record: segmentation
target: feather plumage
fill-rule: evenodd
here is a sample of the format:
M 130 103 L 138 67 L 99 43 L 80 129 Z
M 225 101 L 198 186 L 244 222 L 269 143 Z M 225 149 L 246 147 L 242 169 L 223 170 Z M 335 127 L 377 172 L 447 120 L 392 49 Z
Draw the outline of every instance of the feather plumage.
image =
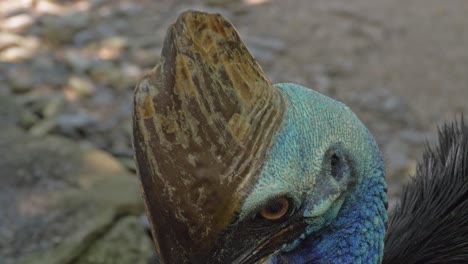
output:
M 446 126 L 439 130 L 439 144 L 434 148 L 428 147 L 423 157 L 423 161 L 419 164 L 416 175 L 409 184 L 405 186 L 400 203 L 390 216 L 388 230 L 385 241 L 384 263 L 468 263 L 468 125 L 462 120 Z

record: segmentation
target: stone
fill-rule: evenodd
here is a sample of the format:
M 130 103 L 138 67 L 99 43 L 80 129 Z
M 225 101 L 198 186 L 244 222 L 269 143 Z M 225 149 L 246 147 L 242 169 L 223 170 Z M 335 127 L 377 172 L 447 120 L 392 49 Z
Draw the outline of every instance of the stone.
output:
M 8 79 L 10 83 L 11 91 L 14 93 L 24 93 L 28 92 L 33 89 L 34 84 L 33 73 L 29 68 L 25 67 L 17 67 L 17 68 L 10 71 L 9 71 L 8 75 Z
M 107 61 L 99 61 L 99 63 L 93 64 L 90 70 L 90 75 L 93 80 L 101 84 L 109 84 L 112 80 L 117 79 L 119 78 L 120 74 L 117 67 L 112 63 Z
M 28 110 L 22 110 L 19 117 L 19 124 L 22 128 L 27 129 L 29 129 L 34 125 L 39 122 L 39 117 L 38 117 L 30 111 Z
M 71 68 L 73 72 L 78 73 L 83 73 L 89 69 L 90 69 L 93 63 L 92 59 L 77 50 L 70 49 L 72 50 L 66 50 L 64 54 L 64 60 L 67 66 Z
M 19 35 L 13 34 L 12 33 L 0 32 L 0 50 L 3 50 L 11 46 L 18 45 L 18 43 L 20 43 L 25 40 L 25 38 Z
M 400 98 L 395 96 L 387 97 L 385 101 L 384 99 L 382 106 L 384 111 L 391 112 L 400 110 L 398 111 L 406 111 L 407 107 L 407 106 L 404 101 Z
M 108 88 L 109 87 L 99 87 L 101 88 L 97 90 L 96 94 L 91 98 L 92 105 L 93 104 L 97 105 L 101 107 L 106 106 L 111 106 L 115 103 L 116 97 L 116 96 L 113 92 L 113 90 Z
M 95 89 L 94 85 L 92 81 L 86 77 L 82 76 L 71 76 L 68 80 L 68 87 L 72 89 L 79 97 L 89 97 L 95 93 Z
M 119 36 L 114 36 L 103 40 L 101 43 L 102 46 L 106 46 L 115 49 L 123 49 L 129 46 L 129 41 L 127 38 Z
M 55 60 L 53 54 L 49 54 L 45 54 L 37 55 L 30 61 L 31 68 L 34 74 L 33 76 L 36 84 L 41 85 L 62 86 L 66 81 L 68 76 L 68 72 L 64 66 Z
M 23 107 L 27 110 L 39 117 L 45 117 L 46 115 L 45 111 L 53 100 L 56 100 L 57 97 L 60 97 L 60 95 L 53 95 L 36 91 L 32 91 L 30 92 L 16 97 L 16 101 Z M 46 110 L 49 111 L 51 110 Z
M 129 43 L 130 47 L 131 48 L 137 50 L 152 48 L 157 47 L 161 45 L 161 40 L 152 36 L 148 36 L 150 35 L 146 36 L 141 36 L 134 39 Z M 158 55 L 160 53 L 159 51 Z
M 136 2 L 124 2 L 119 5 L 116 11 L 117 11 L 115 15 L 118 16 L 134 16 L 139 14 L 143 12 L 145 9 L 142 5 Z
M 88 250 L 83 253 L 74 264 L 118 264 L 141 263 L 147 263 L 148 259 L 152 256 L 154 249 L 151 239 L 147 235 L 143 225 L 141 224 L 136 216 L 128 216 L 120 220 L 100 239 L 88 247 Z
M 66 102 L 64 97 L 60 95 L 56 95 L 58 96 L 52 96 L 45 106 L 43 110 L 42 111 L 42 115 L 46 118 L 51 118 L 56 116 L 63 112 L 65 108 Z
M 76 46 L 82 46 L 92 41 L 97 41 L 95 40 L 99 39 L 99 34 L 93 29 L 85 29 L 76 33 L 73 37 L 73 44 Z
M 137 171 L 135 161 L 133 158 L 123 157 L 119 157 L 121 158 L 118 158 L 121 164 L 122 163 L 129 171 L 133 172 L 135 172 Z
M 74 136 L 78 135 L 80 130 L 91 127 L 97 123 L 97 119 L 89 114 L 82 112 L 76 113 L 68 113 L 60 115 L 57 119 L 57 126 L 60 133 L 69 136 Z
M 209 6 L 221 7 L 225 7 L 230 5 L 233 2 L 238 2 L 238 0 L 234 1 L 230 0 L 205 0 L 204 3 Z
M 19 14 L 9 17 L 2 22 L 2 28 L 8 30 L 17 30 L 15 31 L 21 30 L 32 24 L 33 24 L 34 20 L 30 14 Z
M 15 62 L 27 59 L 34 55 L 39 46 L 39 42 L 38 38 L 34 37 L 26 37 L 10 33 L 6 33 L 0 32 L 0 61 L 4 61 Z
M 121 252 L 122 258 L 126 256 L 137 261 L 148 254 L 150 248 L 147 240 L 135 224 L 135 220 L 126 216 L 141 215 L 143 211 L 143 202 L 140 195 L 140 185 L 136 177 L 132 175 L 118 162 L 108 154 L 93 148 L 90 144 L 74 143 L 61 137 L 47 136 L 39 138 L 31 137 L 15 127 L 7 127 L 0 130 L 0 148 L 7 150 L 0 153 L 0 165 L 2 172 L 0 179 L 0 206 L 2 213 L 0 220 L 0 257 L 3 264 L 53 264 L 70 263 L 82 256 L 95 255 L 94 248 L 99 249 L 99 256 L 103 259 L 113 259 L 115 252 Z M 125 241 L 133 241 L 135 245 L 124 243 Z
M 130 79 L 135 83 L 142 77 L 143 73 L 142 69 L 137 65 L 129 63 L 123 63 L 121 67 L 122 72 L 126 77 Z
M 125 48 L 128 47 L 128 39 L 123 37 L 114 36 L 109 38 L 108 38 L 101 41 L 100 46 L 97 52 L 97 53 L 99 57 L 100 58 L 104 60 L 115 60 L 119 58 Z
M 50 119 L 45 119 L 34 124 L 29 130 L 30 135 L 36 137 L 42 137 L 54 131 L 57 126 L 57 121 L 53 118 L 48 118 Z
M 11 47 L 0 52 L 0 60 L 5 61 L 13 62 L 17 62 L 23 60 L 25 60 L 32 56 L 33 51 L 24 47 L 20 47 L 14 46 L 16 47 Z
M 126 64 L 126 63 L 119 67 L 111 63 L 104 62 L 94 66 L 91 70 L 91 76 L 93 80 L 102 85 L 109 86 L 117 90 L 122 90 L 130 87 L 134 85 L 137 81 L 137 75 L 139 78 L 141 71 L 138 66 L 131 64 Z
M 88 12 L 73 12 L 66 15 L 60 16 L 47 16 L 42 18 L 43 25 L 41 29 L 41 32 L 44 38 L 48 41 L 54 44 L 64 44 L 72 42 L 75 33 L 87 26 L 90 18 Z
M 142 67 L 152 67 L 157 64 L 158 64 L 161 58 L 161 56 L 160 58 L 161 48 L 155 48 L 151 49 L 133 49 L 131 53 L 130 54 L 130 59 L 136 64 Z
M 7 96 L 0 96 L 0 124 L 4 127 L 15 125 L 19 122 L 21 109 L 15 102 L 13 97 Z

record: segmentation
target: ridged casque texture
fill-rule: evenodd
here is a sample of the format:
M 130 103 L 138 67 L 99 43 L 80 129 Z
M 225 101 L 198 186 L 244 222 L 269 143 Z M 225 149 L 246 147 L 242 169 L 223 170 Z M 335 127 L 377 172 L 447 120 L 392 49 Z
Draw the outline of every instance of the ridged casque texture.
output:
M 162 60 L 137 86 L 134 99 L 134 145 L 139 172 L 143 185 L 144 196 L 150 219 L 158 218 L 153 223 L 153 230 L 161 257 L 169 263 L 179 263 L 203 258 L 208 255 L 218 236 L 235 217 L 245 196 L 256 179 L 273 137 L 281 125 L 286 106 L 281 92 L 273 86 L 242 42 L 233 26 L 223 16 L 189 11 L 180 15 L 176 22 L 169 28 L 162 52 Z

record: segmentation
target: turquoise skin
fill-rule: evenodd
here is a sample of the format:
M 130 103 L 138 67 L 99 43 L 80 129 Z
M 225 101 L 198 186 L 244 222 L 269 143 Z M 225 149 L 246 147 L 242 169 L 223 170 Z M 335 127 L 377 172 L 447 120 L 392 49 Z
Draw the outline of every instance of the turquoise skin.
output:
M 287 99 L 288 105 L 281 130 L 277 134 L 261 172 L 258 182 L 243 204 L 240 217 L 246 216 L 271 197 L 286 195 L 292 199 L 296 210 L 301 212 L 308 225 L 307 231 L 295 240 L 286 242 L 270 261 L 272 263 L 358 263 L 381 263 L 383 255 L 383 244 L 387 219 L 386 208 L 386 188 L 383 162 L 378 146 L 366 128 L 349 108 L 341 103 L 307 88 L 293 84 L 277 84 L 276 87 L 282 91 Z M 345 160 L 342 179 L 334 179 L 327 168 L 329 153 L 336 153 Z

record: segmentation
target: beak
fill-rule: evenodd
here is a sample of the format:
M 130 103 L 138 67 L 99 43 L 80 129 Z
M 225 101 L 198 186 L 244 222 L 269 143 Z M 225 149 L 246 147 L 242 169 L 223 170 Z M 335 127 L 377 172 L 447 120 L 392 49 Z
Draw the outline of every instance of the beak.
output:
M 307 224 L 305 221 L 298 221 L 294 222 L 290 222 L 276 231 L 267 236 L 261 238 L 252 250 L 247 250 L 243 252 L 245 253 L 241 255 L 232 263 L 246 263 L 244 264 L 262 263 L 272 255 L 276 253 L 280 250 L 285 246 L 286 246 L 285 241 L 292 242 L 306 232 Z
M 275 134 L 280 128 L 286 105 L 282 94 L 268 79 L 243 43 L 231 23 L 221 16 L 192 11 L 181 14 L 177 20 L 168 30 L 162 52 L 162 60 L 136 87 L 134 98 L 134 126 L 133 141 L 138 172 L 141 181 L 148 216 L 159 255 L 164 263 L 207 263 L 250 262 L 250 257 L 242 258 L 236 256 L 253 247 L 254 242 L 243 241 L 229 232 L 235 222 L 243 201 L 257 180 L 261 166 Z M 260 248 L 269 248 L 267 243 Z

